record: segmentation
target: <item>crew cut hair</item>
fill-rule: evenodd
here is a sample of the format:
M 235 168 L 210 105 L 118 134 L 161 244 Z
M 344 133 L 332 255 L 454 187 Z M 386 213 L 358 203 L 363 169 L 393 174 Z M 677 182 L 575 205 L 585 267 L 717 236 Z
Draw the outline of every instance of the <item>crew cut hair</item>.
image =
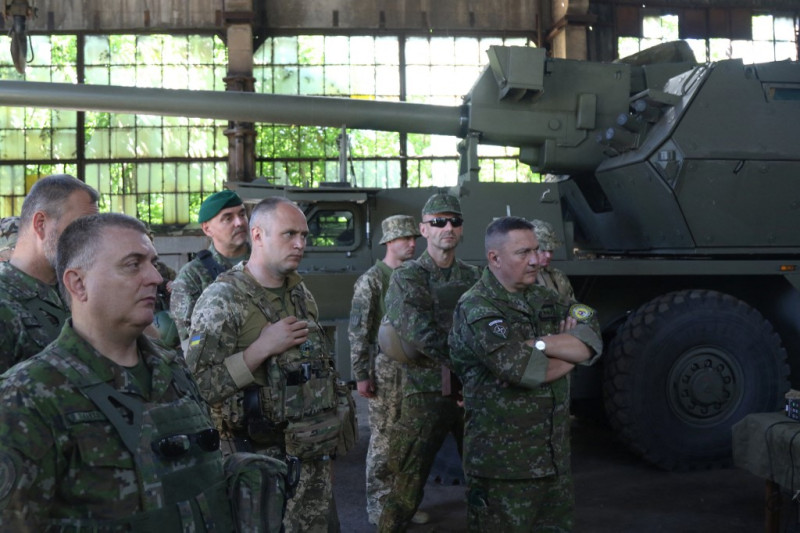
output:
M 69 294 L 63 284 L 63 277 L 66 270 L 73 268 L 81 268 L 86 269 L 91 267 L 97 254 L 105 231 L 111 228 L 117 228 L 130 229 L 147 235 L 147 228 L 144 223 L 133 217 L 119 213 L 99 213 L 78 218 L 65 228 L 58 241 L 56 261 L 56 269 L 60 292 L 65 302 L 71 303 Z
M 534 225 L 529 221 L 521 217 L 511 216 L 506 216 L 495 219 L 487 227 L 485 235 L 485 250 L 488 255 L 489 249 L 496 249 L 500 240 L 506 236 L 510 232 L 516 230 L 527 230 L 534 231 Z
M 264 226 L 258 226 L 262 219 L 275 211 L 280 204 L 287 204 L 299 209 L 296 203 L 284 197 L 275 197 L 269 197 L 262 200 L 253 208 L 249 221 L 249 228 L 251 229 L 257 226 L 262 227 Z
M 96 204 L 99 199 L 98 193 L 95 189 L 74 177 L 66 174 L 54 174 L 38 180 L 32 187 L 22 205 L 20 217 L 20 232 L 24 232 L 30 225 L 36 212 L 42 211 L 49 217 L 57 221 L 63 214 L 65 200 L 73 193 L 80 190 L 85 191 L 90 197 L 92 202 Z

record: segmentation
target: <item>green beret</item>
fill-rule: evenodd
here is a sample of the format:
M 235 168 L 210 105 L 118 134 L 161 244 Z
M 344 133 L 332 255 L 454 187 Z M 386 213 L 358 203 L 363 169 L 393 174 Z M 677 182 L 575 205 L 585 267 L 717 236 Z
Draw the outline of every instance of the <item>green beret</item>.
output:
M 220 211 L 226 208 L 238 206 L 243 204 L 242 200 L 235 192 L 228 190 L 223 190 L 207 197 L 200 206 L 198 217 L 198 222 L 201 223 L 208 221 L 215 217 Z

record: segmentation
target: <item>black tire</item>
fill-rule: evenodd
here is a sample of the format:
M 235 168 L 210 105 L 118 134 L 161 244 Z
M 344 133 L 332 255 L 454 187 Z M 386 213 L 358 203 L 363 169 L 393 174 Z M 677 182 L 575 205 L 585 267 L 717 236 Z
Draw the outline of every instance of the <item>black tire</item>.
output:
M 731 461 L 731 426 L 749 413 L 778 410 L 781 406 L 783 393 L 789 388 L 787 355 L 771 325 L 758 311 L 732 296 L 708 290 L 689 290 L 670 293 L 652 300 L 631 314 L 610 345 L 604 363 L 604 403 L 610 424 L 622 441 L 647 461 L 663 469 L 696 469 L 729 465 Z

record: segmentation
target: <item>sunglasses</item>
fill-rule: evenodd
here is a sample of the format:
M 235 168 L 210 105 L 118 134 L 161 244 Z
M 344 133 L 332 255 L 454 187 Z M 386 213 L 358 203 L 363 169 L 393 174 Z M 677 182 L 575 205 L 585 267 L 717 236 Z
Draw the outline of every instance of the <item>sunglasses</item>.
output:
M 218 430 L 213 428 L 209 428 L 193 434 L 178 434 L 162 438 L 152 442 L 151 446 L 154 452 L 165 458 L 172 459 L 178 458 L 186 454 L 189 450 L 192 444 L 195 444 L 205 451 L 210 452 L 218 450 L 220 446 L 220 436 Z
M 455 228 L 461 227 L 463 224 L 463 218 L 459 217 L 436 217 L 432 219 L 427 221 L 423 221 L 423 223 L 429 224 L 434 227 L 439 228 L 445 228 L 448 222 Z

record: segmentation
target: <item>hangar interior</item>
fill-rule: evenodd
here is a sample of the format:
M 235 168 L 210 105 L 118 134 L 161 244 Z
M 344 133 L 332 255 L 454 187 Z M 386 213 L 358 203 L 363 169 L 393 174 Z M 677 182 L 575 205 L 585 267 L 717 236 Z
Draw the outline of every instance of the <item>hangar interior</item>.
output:
M 463 0 L 431 1 L 339 0 L 278 2 L 259 0 L 87 0 L 79 3 L 50 0 L 7 0 L 0 40 L 0 79 L 218 91 L 239 91 L 458 105 L 486 64 L 486 49 L 493 44 L 544 47 L 551 57 L 608 62 L 668 40 L 686 39 L 699 62 L 738 57 L 749 63 L 797 58 L 800 9 L 794 0 L 726 0 L 639 2 L 628 0 Z M 361 187 L 454 186 L 459 169 L 456 137 L 147 115 L 0 106 L 0 217 L 19 214 L 25 194 L 38 177 L 57 172 L 73 174 L 101 191 L 101 210 L 126 212 L 150 223 L 159 236 L 200 235 L 194 222 L 202 199 L 233 181 L 264 179 L 275 184 L 313 187 L 342 180 Z M 541 178 L 518 160 L 518 149 L 479 146 L 481 181 L 537 181 Z M 177 253 L 170 261 L 176 267 L 187 259 L 174 239 L 159 244 Z
M 100 211 L 124 212 L 148 223 L 155 232 L 156 247 L 167 264 L 176 270 L 207 244 L 196 220 L 203 199 L 233 183 L 264 182 L 279 185 L 314 188 L 346 183 L 359 188 L 442 187 L 456 185 L 459 172 L 458 137 L 307 125 L 294 125 L 162 115 L 131 114 L 93 110 L 89 101 L 81 111 L 57 109 L 61 95 L 53 93 L 53 108 L 3 105 L 2 82 L 19 80 L 60 84 L 339 97 L 357 100 L 459 105 L 487 64 L 486 50 L 493 45 L 543 48 L 550 57 L 582 61 L 611 62 L 668 41 L 685 40 L 699 63 L 738 57 L 747 64 L 800 58 L 800 2 L 794 0 L 433 0 L 6 0 L 0 39 L 0 218 L 19 214 L 25 196 L 37 179 L 53 173 L 69 173 L 100 191 Z M 479 145 L 476 150 L 481 182 L 538 182 L 544 178 L 519 161 L 519 148 Z M 599 490 L 583 521 L 597 525 L 596 515 L 608 514 L 609 531 L 624 531 L 614 508 Z M 628 509 L 645 508 L 626 499 L 652 481 L 652 471 L 642 469 L 636 487 L 623 487 Z M 346 330 L 349 301 L 336 301 L 336 320 L 325 325 L 335 331 Z M 663 489 L 662 500 L 692 496 L 683 486 Z M 344 335 L 336 334 L 339 363 L 349 364 Z M 702 490 L 720 497 L 719 487 L 738 488 L 730 480 Z M 629 531 L 670 530 L 660 522 Z M 594 433 L 586 432 L 585 449 L 598 448 Z M 716 530 L 737 531 L 738 524 L 723 527 L 713 515 Z M 613 443 L 604 459 L 620 460 Z M 731 509 L 741 500 L 721 498 Z

